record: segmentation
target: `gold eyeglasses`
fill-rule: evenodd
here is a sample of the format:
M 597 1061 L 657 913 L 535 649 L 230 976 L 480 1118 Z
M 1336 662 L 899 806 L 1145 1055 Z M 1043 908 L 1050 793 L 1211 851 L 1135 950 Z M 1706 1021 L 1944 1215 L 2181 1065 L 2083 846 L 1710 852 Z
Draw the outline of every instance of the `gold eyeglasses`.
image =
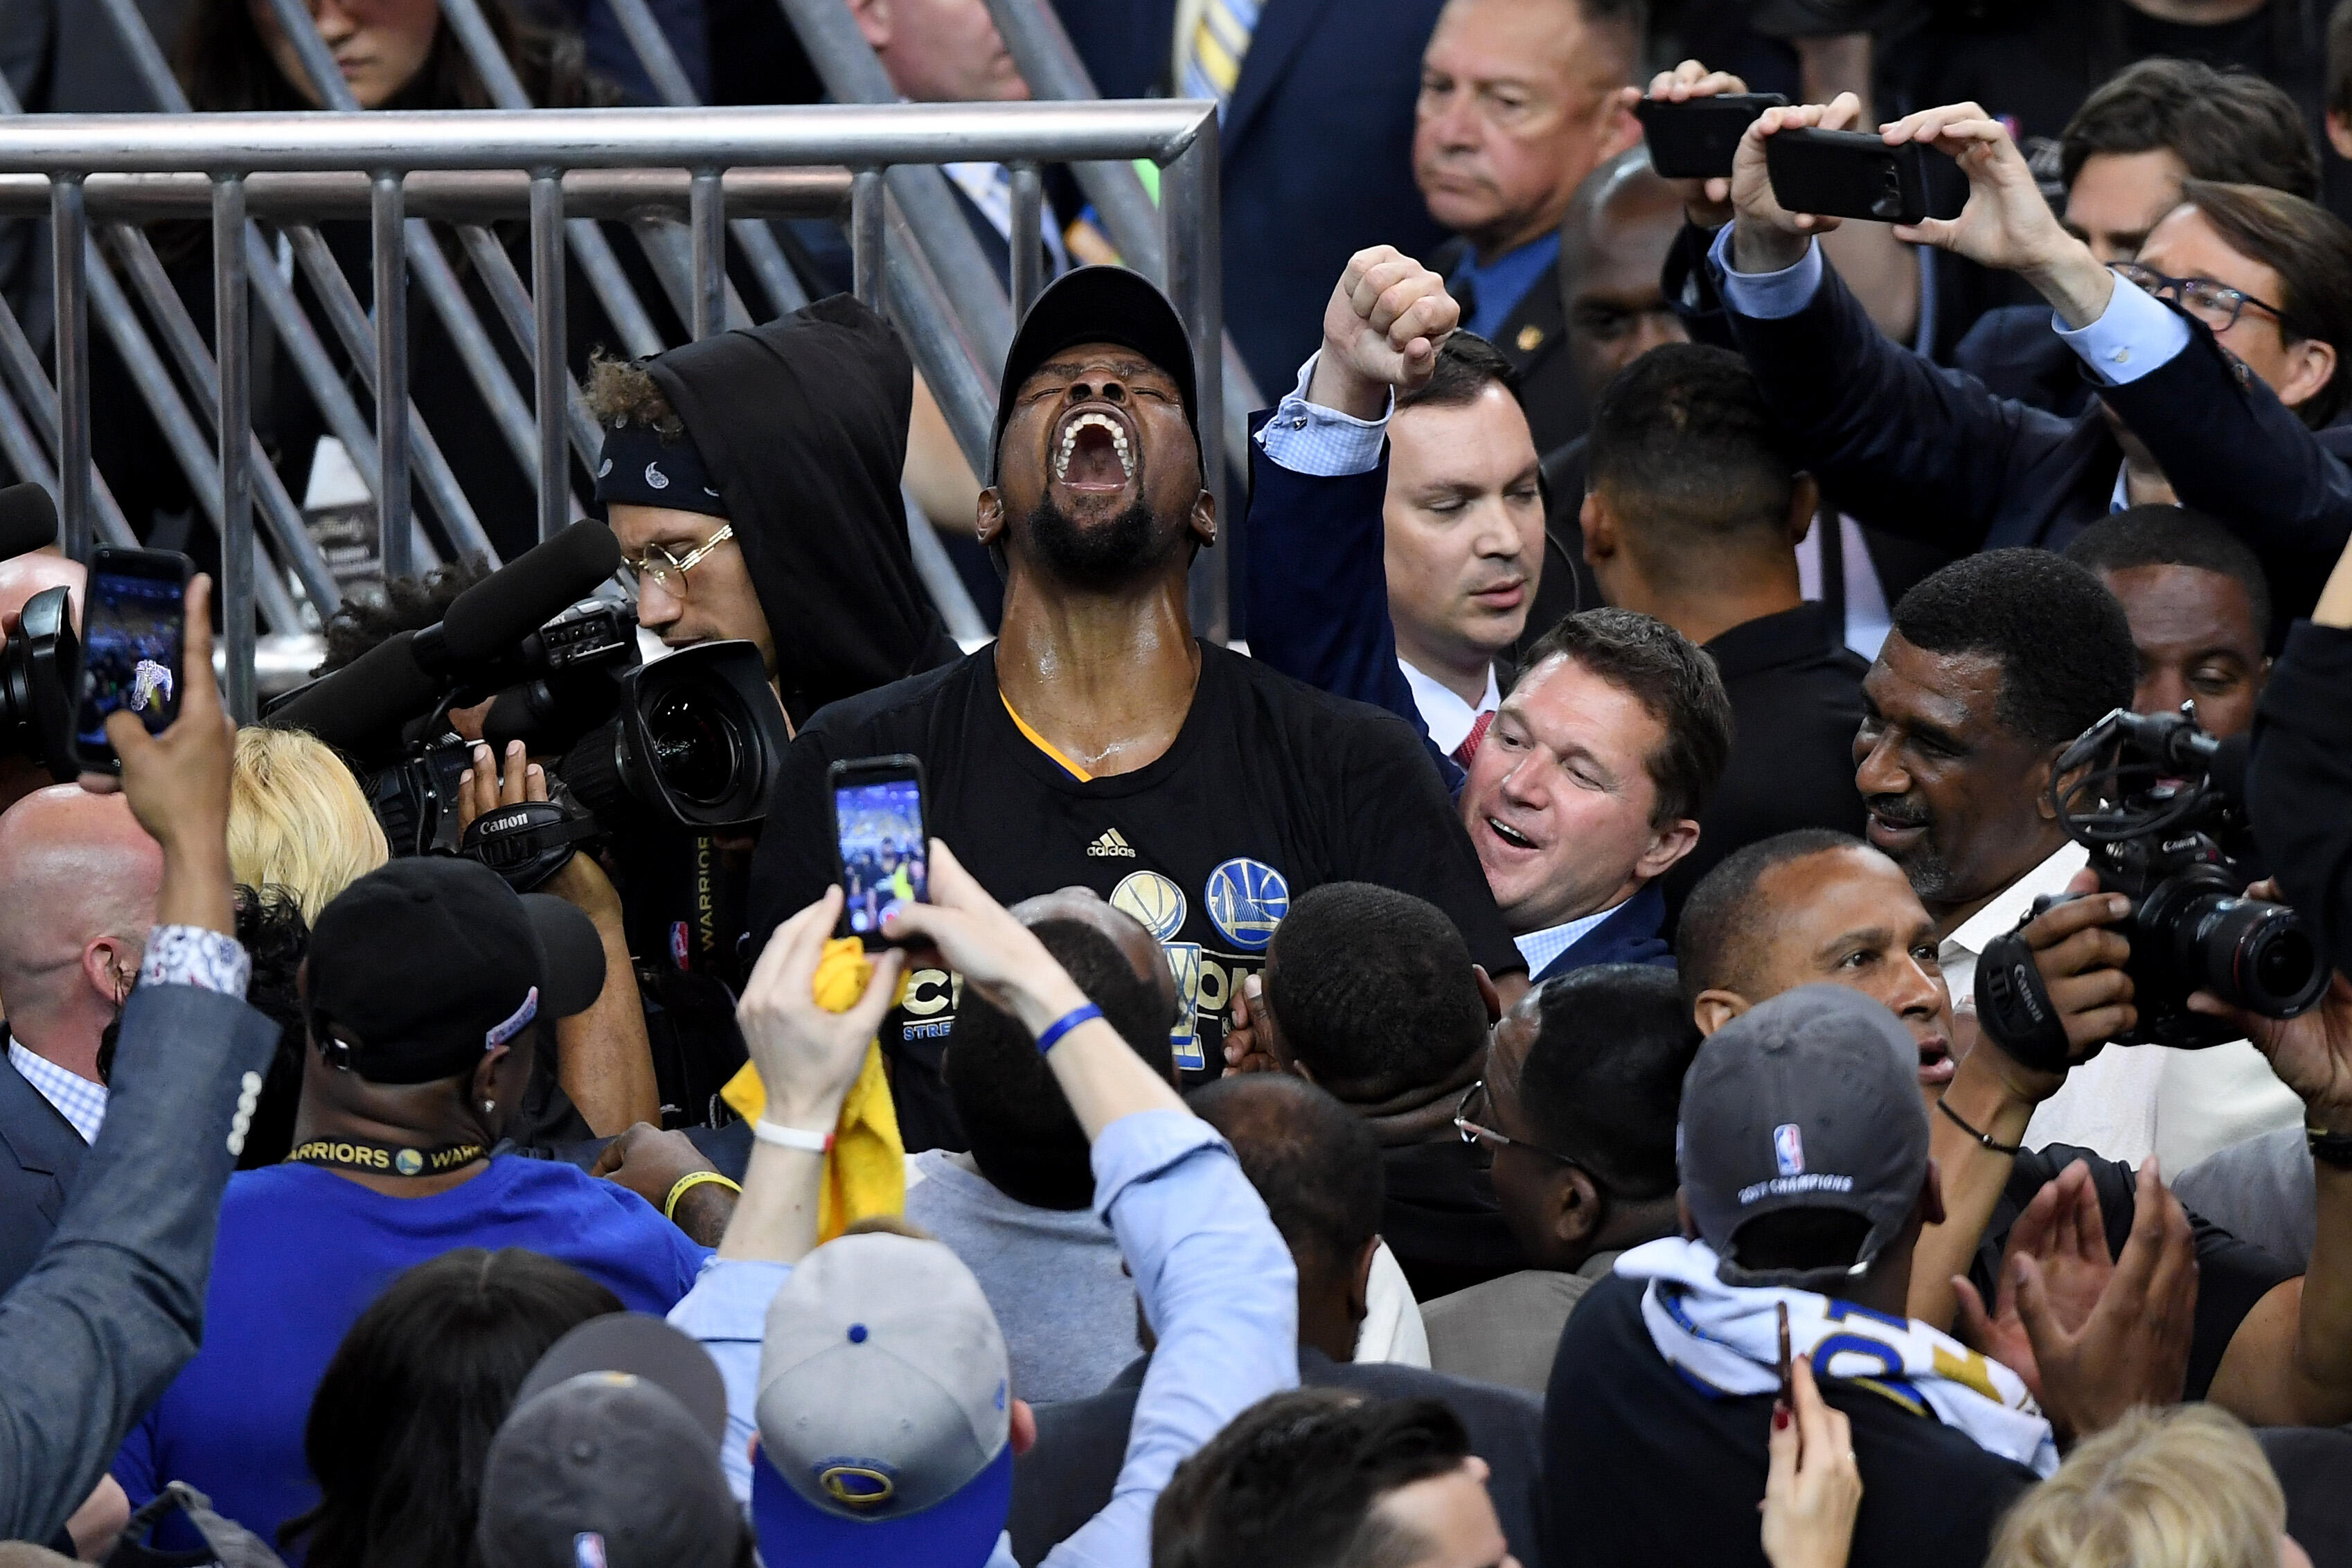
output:
M 687 575 L 692 568 L 733 536 L 731 524 L 722 526 L 709 540 L 679 558 L 659 544 L 650 545 L 636 557 L 623 562 L 642 583 L 648 581 L 667 593 L 682 598 L 687 591 Z

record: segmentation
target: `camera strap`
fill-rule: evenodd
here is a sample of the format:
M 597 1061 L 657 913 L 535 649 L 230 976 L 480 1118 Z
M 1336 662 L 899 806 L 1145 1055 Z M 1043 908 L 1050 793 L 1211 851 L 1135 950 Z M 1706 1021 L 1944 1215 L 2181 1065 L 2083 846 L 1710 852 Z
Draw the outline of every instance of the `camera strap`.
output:
M 480 861 L 505 879 L 518 893 L 529 892 L 548 879 L 568 861 L 579 843 L 598 837 L 601 830 L 593 820 L 577 817 L 555 802 L 533 801 L 500 806 L 474 819 L 462 837 L 459 853 Z
M 1991 940 L 1979 956 L 1974 976 L 1976 1005 L 1980 1030 L 2021 1066 L 2038 1071 L 2063 1073 L 2073 1067 L 2064 1024 L 2041 975 L 2031 947 L 2021 933 L 2038 910 L 2021 919 L 2017 927 Z

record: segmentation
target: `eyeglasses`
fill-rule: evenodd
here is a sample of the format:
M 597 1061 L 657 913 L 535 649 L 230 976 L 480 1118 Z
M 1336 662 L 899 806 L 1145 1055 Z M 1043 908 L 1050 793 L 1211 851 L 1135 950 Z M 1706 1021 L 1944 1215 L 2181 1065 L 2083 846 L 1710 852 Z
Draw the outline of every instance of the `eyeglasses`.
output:
M 722 526 L 709 540 L 682 557 L 673 555 L 667 548 L 656 544 L 648 546 L 638 557 L 623 562 L 642 583 L 649 581 L 664 592 L 682 598 L 687 591 L 687 574 L 717 548 L 734 538 L 730 524 Z
M 2284 327 L 2292 330 L 2292 324 L 2282 309 L 2208 278 L 2174 279 L 2136 262 L 2111 263 L 2112 271 L 2158 299 L 2168 296 L 2219 334 L 2236 324 L 2244 308 L 2250 305 L 2269 314 Z
M 1465 1092 L 1451 1120 L 1464 1143 L 1496 1151 L 1512 1146 L 1527 1149 L 1576 1170 L 1581 1171 L 1600 1187 L 1600 1177 L 1584 1162 L 1540 1145 L 1512 1138 L 1492 1127 L 1492 1100 L 1483 1079 L 1474 1082 Z

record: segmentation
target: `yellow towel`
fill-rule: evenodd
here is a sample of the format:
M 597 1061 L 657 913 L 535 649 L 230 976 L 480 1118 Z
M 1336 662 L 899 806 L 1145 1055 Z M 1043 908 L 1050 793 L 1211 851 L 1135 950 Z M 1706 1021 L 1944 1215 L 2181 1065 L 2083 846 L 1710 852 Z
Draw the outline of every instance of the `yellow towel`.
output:
M 903 1213 L 905 1194 L 904 1149 L 877 1041 L 870 1042 L 858 1077 L 845 1097 L 821 1181 L 818 1243 L 836 1238 L 857 1219 Z M 829 1012 L 845 1012 L 864 994 L 874 970 L 857 938 L 829 939 L 812 982 L 814 1000 Z M 764 1110 L 765 1091 L 755 1067 L 748 1061 L 721 1091 L 721 1098 L 745 1120 L 756 1121 Z M 901 970 L 893 1005 L 902 1001 L 909 975 Z

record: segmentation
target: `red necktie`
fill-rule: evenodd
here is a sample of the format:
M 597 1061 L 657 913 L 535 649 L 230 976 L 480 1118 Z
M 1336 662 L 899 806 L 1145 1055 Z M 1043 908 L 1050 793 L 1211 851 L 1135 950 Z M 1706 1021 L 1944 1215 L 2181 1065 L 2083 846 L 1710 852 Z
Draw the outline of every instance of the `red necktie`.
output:
M 1466 771 L 1487 732 L 1496 715 L 1490 710 L 1477 715 L 1467 735 L 1451 754 L 1454 761 Z

